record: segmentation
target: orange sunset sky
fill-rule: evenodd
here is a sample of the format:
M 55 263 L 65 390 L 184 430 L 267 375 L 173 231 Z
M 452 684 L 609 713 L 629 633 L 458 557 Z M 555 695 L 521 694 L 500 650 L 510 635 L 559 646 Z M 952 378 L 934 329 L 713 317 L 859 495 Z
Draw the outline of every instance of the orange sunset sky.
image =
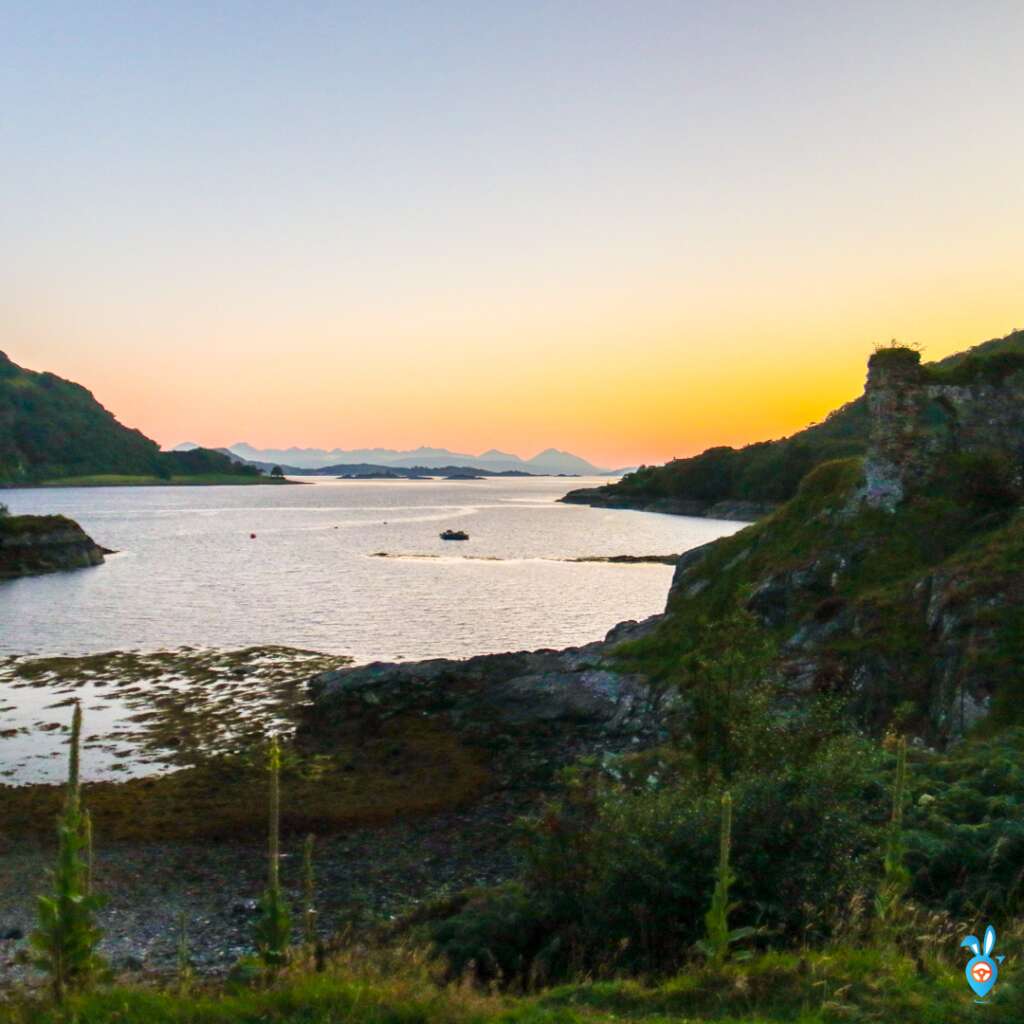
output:
M 0 346 L 15 362 L 80 381 L 123 421 L 160 441 L 336 448 L 437 446 L 470 453 L 493 447 L 527 456 L 552 445 L 613 468 L 791 433 L 859 394 L 872 345 L 896 337 L 937 358 L 1024 325 L 1024 132 L 1020 131 L 1024 10 L 1018 3 L 566 4 L 196 5 L 51 4 L 0 14 L 6 114 L 0 125 L 5 167 Z

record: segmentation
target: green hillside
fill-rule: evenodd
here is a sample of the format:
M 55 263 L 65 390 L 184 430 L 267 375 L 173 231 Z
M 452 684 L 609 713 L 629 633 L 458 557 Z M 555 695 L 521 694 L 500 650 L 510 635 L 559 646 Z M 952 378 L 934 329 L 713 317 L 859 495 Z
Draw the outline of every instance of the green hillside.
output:
M 254 467 L 241 466 L 217 452 L 201 449 L 188 452 L 161 453 L 158 444 L 136 430 L 124 426 L 82 386 L 47 372 L 36 372 L 19 367 L 0 351 L 0 484 L 54 483 L 70 479 L 88 482 L 156 482 L 215 475 L 242 482 L 261 477 Z
M 671 499 L 702 502 L 739 501 L 778 503 L 792 499 L 802 478 L 814 467 L 828 461 L 862 455 L 866 448 L 868 417 L 863 396 L 831 413 L 826 420 L 784 439 L 755 443 L 739 449 L 717 446 L 691 458 L 677 459 L 661 467 L 643 467 L 618 482 L 586 492 L 595 504 L 620 500 L 643 502 Z M 1005 337 L 988 341 L 928 366 L 937 379 L 953 384 L 990 371 L 1002 372 L 1018 361 L 1024 361 L 1024 331 L 1016 331 Z

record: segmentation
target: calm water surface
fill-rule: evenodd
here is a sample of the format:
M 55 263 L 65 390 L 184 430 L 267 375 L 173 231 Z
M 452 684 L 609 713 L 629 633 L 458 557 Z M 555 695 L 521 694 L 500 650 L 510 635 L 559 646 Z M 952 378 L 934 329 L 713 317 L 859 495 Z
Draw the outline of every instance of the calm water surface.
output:
M 99 543 L 120 552 L 96 568 L 0 583 L 0 652 L 18 654 L 77 654 L 114 650 L 280 644 L 368 660 L 423 658 L 577 644 L 600 638 L 616 622 L 662 611 L 672 572 L 670 566 L 579 564 L 565 559 L 600 555 L 678 553 L 741 528 L 742 524 L 559 504 L 556 499 L 571 488 L 605 481 L 512 478 L 457 482 L 318 480 L 309 486 L 14 489 L 3 496 L 13 513 L 61 513 L 76 519 Z M 472 539 L 463 543 L 440 541 L 438 531 L 450 527 L 467 531 Z

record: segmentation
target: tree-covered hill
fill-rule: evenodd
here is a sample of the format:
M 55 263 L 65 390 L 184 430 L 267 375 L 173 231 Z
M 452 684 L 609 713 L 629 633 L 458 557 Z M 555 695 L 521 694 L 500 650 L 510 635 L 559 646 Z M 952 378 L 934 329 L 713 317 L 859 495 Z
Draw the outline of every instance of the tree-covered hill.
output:
M 124 426 L 82 386 L 48 372 L 37 372 L 21 368 L 0 351 L 0 483 L 13 484 L 108 476 L 126 479 L 157 480 L 187 475 L 230 475 L 245 479 L 260 475 L 256 468 L 238 465 L 222 454 L 204 449 L 187 452 L 161 453 L 158 444 L 138 431 Z
M 674 460 L 663 466 L 643 466 L 617 483 L 570 493 L 565 500 L 586 503 L 640 508 L 660 502 L 659 510 L 700 514 L 702 508 L 721 502 L 783 503 L 794 496 L 801 481 L 811 469 L 825 462 L 862 455 L 866 449 L 868 421 L 865 400 L 862 396 L 831 413 L 825 420 L 784 439 L 755 443 L 742 448 L 714 447 L 692 457 Z M 937 381 L 956 383 L 992 372 L 999 373 L 1024 359 L 1024 329 L 1001 338 L 988 341 L 928 366 Z M 693 508 L 670 506 L 672 501 L 694 503 Z

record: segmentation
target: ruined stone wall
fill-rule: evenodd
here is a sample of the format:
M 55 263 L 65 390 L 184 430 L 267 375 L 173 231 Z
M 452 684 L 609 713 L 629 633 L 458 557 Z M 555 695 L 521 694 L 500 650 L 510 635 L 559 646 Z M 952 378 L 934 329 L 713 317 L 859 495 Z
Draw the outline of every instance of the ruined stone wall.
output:
M 1019 476 L 1024 469 L 1024 371 L 1017 371 L 1000 380 L 982 379 L 959 384 L 936 383 L 921 365 L 919 353 L 908 349 L 885 349 L 871 356 L 865 392 L 870 420 L 868 452 L 865 463 L 866 480 L 864 498 L 872 506 L 893 510 L 908 490 L 924 484 L 945 457 L 957 453 L 1000 453 L 1014 460 Z

